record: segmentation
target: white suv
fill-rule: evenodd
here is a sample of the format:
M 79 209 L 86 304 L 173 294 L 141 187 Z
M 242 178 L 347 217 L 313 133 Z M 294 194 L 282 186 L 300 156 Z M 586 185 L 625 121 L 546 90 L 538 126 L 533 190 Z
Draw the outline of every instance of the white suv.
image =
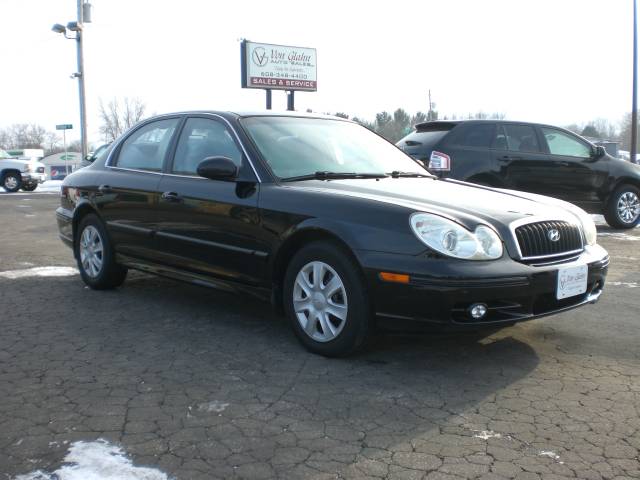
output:
M 8 192 L 15 192 L 21 189 L 28 191 L 32 191 L 36 189 L 38 185 L 46 180 L 45 165 L 41 162 L 33 160 L 25 160 L 12 157 L 3 150 L 0 150 L 0 185 Z

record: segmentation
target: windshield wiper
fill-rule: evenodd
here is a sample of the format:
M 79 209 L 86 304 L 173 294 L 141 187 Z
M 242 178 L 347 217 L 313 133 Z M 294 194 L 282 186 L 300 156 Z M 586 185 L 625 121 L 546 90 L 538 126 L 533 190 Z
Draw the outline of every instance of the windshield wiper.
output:
M 408 177 L 432 177 L 432 175 L 415 172 L 393 171 L 388 174 L 389 175 L 393 178 Z
M 297 181 L 312 180 L 316 179 L 321 180 L 344 179 L 359 179 L 382 178 L 386 178 L 388 175 L 384 173 L 366 173 L 344 172 L 319 171 L 309 174 L 297 176 L 282 178 L 281 181 L 286 182 Z

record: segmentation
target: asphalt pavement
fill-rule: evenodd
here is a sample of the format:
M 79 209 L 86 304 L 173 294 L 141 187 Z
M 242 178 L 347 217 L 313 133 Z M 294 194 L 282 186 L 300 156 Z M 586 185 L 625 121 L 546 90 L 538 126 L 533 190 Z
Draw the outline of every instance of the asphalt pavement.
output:
M 486 334 L 379 334 L 364 352 L 348 359 L 326 359 L 304 351 L 281 317 L 256 300 L 132 272 L 122 288 L 114 291 L 93 291 L 85 287 L 75 271 L 71 251 L 58 240 L 54 211 L 58 203 L 57 194 L 0 195 L 0 479 L 65 479 L 64 472 L 83 462 L 81 446 L 98 445 L 114 447 L 134 478 L 212 479 L 216 478 L 357 479 L 615 479 L 640 478 L 640 229 L 624 233 L 599 224 L 599 240 L 612 257 L 606 290 L 598 304 Z

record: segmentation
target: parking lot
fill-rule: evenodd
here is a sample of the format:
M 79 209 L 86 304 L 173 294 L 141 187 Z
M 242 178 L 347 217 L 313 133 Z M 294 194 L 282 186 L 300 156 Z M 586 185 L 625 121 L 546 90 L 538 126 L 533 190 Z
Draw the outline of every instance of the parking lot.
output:
M 615 231 L 600 222 L 598 239 L 612 257 L 605 293 L 598 304 L 494 332 L 458 334 L 379 334 L 365 352 L 347 359 L 327 359 L 304 352 L 283 320 L 259 301 L 132 272 L 123 287 L 114 291 L 91 291 L 69 268 L 43 269 L 39 267 L 75 267 L 71 252 L 58 240 L 54 212 L 59 197 L 52 193 L 0 195 L 0 478 L 53 478 L 74 442 L 102 439 L 122 448 L 134 465 L 150 467 L 174 479 L 257 478 L 524 479 L 640 479 L 640 231 Z

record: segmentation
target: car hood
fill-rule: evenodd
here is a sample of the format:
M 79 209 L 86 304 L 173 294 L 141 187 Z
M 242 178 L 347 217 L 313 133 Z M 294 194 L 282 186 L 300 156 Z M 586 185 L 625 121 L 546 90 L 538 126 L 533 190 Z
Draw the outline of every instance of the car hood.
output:
M 292 188 L 311 190 L 327 194 L 363 198 L 378 202 L 402 206 L 415 211 L 429 212 L 455 220 L 472 230 L 479 224 L 489 224 L 500 232 L 506 233 L 510 224 L 517 221 L 564 220 L 574 223 L 579 223 L 579 219 L 563 206 L 564 202 L 552 198 L 515 191 L 501 190 L 448 179 L 443 180 L 432 178 L 385 178 L 381 179 L 364 179 L 296 182 L 288 185 Z

